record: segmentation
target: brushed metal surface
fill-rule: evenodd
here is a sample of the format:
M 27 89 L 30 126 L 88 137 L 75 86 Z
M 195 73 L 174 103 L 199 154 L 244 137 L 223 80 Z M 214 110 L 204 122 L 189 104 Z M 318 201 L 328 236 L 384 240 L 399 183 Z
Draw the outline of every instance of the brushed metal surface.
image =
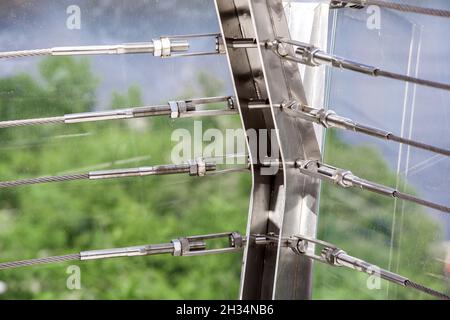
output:
M 228 62 L 233 78 L 237 103 L 245 130 L 253 130 L 259 141 L 263 138 L 260 129 L 270 130 L 275 129 L 275 121 L 271 109 L 248 109 L 249 102 L 253 100 L 267 100 L 268 92 L 262 70 L 262 65 L 259 53 L 257 48 L 228 48 L 226 39 L 236 39 L 255 38 L 255 30 L 250 14 L 249 4 L 247 0 L 216 0 L 216 6 L 227 53 Z M 266 175 L 262 173 L 259 164 L 263 160 L 258 157 L 260 147 L 259 143 L 257 148 L 250 147 L 249 152 L 252 164 L 252 170 L 253 184 L 250 204 L 247 234 L 252 234 L 273 232 L 278 235 L 281 224 L 282 210 L 284 205 L 283 174 L 279 169 L 275 175 Z M 272 299 L 277 251 L 276 247 L 257 246 L 250 244 L 245 251 L 242 272 L 240 299 Z M 279 145 L 279 137 L 274 138 L 269 143 Z
M 281 153 L 283 166 L 285 198 L 280 236 L 287 237 L 298 234 L 315 237 L 316 233 L 319 187 L 318 181 L 299 174 L 292 164 L 295 159 L 320 159 L 321 155 L 318 141 L 312 124 L 292 117 L 273 106 L 288 100 L 294 99 L 303 103 L 307 103 L 298 67 L 296 63 L 282 59 L 273 51 L 264 47 L 264 42 L 274 40 L 279 37 L 290 38 L 290 35 L 283 5 L 282 0 L 248 0 L 250 4 L 251 15 L 254 20 L 258 46 L 263 63 L 263 74 L 267 82 L 269 101 L 273 110 L 281 142 Z M 310 260 L 295 255 L 290 249 L 279 247 L 276 270 L 276 277 L 273 292 L 273 299 L 311 299 L 312 264 Z M 292 51 L 292 47 L 286 46 L 287 51 Z
M 289 31 L 281 0 L 216 0 L 216 6 L 227 53 L 227 57 L 234 83 L 238 106 L 245 130 L 255 129 L 260 140 L 259 129 L 275 130 L 275 134 L 270 141 L 270 145 L 276 145 L 281 152 L 276 159 L 281 160 L 282 166 L 273 176 L 262 173 L 259 164 L 266 160 L 258 157 L 259 148 L 249 148 L 252 165 L 253 184 L 249 215 L 247 234 L 265 234 L 271 232 L 282 237 L 300 234 L 315 236 L 317 217 L 317 201 L 319 186 L 317 180 L 302 176 L 294 166 L 295 161 L 301 159 L 320 159 L 320 151 L 313 125 L 300 119 L 293 118 L 274 106 L 293 98 L 306 104 L 306 100 L 297 64 L 281 59 L 271 50 L 265 48 L 266 40 L 273 40 L 277 37 L 289 37 Z M 309 299 L 311 295 L 311 262 L 280 246 L 278 240 L 278 245 L 256 246 L 250 243 L 245 251 L 242 273 L 240 299 Z M 226 42 L 235 39 L 248 39 L 257 38 L 257 46 L 250 48 L 230 48 Z M 270 102 L 270 108 L 249 108 L 249 103 L 253 100 L 261 100 Z

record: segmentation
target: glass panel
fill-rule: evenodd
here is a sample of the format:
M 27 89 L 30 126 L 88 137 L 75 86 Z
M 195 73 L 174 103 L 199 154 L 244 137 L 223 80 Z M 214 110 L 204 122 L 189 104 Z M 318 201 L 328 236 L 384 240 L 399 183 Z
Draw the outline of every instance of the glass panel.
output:
M 339 246 L 351 254 L 441 291 L 449 291 L 446 257 L 449 250 L 450 220 L 445 214 L 423 207 L 354 189 L 346 190 L 324 183 L 322 188 L 318 237 Z M 449 45 L 444 41 L 450 22 L 446 19 L 407 14 L 372 7 L 361 10 L 339 10 L 334 12 L 335 30 L 330 30 L 330 50 L 340 56 L 395 72 L 450 84 Z M 389 130 L 398 135 L 445 148 L 450 148 L 450 113 L 448 106 L 450 96 L 448 92 L 403 83 L 399 81 L 370 77 L 348 71 L 334 69 L 329 71 L 330 80 L 328 106 L 339 114 L 365 124 Z M 357 175 L 398 189 L 444 205 L 450 205 L 449 190 L 450 160 L 443 156 L 350 132 L 334 129 L 327 132 L 324 161 L 335 166 L 349 169 Z M 314 294 L 314 299 L 424 299 L 429 297 L 382 281 L 379 283 L 366 275 L 350 270 L 316 264 Z M 426 5 L 449 9 L 450 5 L 443 1 L 428 1 Z
M 86 250 L 166 242 L 181 236 L 229 231 L 245 232 L 250 190 L 250 176 L 240 173 L 202 178 L 193 178 L 183 175 L 96 181 L 76 181 L 0 190 L 0 261 L 14 260 L 71 253 Z M 148 54 L 115 56 L 61 57 L 8 59 L 0 61 L 0 120 L 56 116 L 69 113 L 157 104 L 173 99 L 233 94 L 224 56 L 193 58 L 160 59 Z M 134 0 L 75 1 L 76 8 L 66 2 L 47 0 L 24 1 L 2 0 L 0 6 L 0 51 L 5 51 L 64 46 L 114 44 L 146 41 L 166 35 L 220 32 L 213 1 L 205 0 Z M 79 264 L 81 271 L 81 290 L 70 290 L 70 264 L 52 265 L 4 271 L 0 275 L 1 286 L 0 298 L 98 299 L 155 298 L 238 298 L 241 255 L 237 254 L 186 258 L 159 256 L 128 258 Z M 4 180 L 107 169 L 146 166 L 171 162 L 171 151 L 178 141 L 171 141 L 171 135 L 177 128 L 186 128 L 193 134 L 194 119 L 172 121 L 166 117 L 66 125 L 54 125 L 0 130 L 0 180 Z M 238 116 L 202 118 L 203 132 L 211 127 L 222 131 L 242 127 Z M 198 49 L 211 49 L 206 42 L 198 45 Z

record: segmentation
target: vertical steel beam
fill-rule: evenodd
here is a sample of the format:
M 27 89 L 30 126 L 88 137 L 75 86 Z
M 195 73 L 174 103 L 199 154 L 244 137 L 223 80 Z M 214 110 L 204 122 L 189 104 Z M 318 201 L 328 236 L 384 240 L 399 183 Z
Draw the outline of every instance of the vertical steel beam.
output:
M 265 175 L 260 166 L 261 160 L 258 154 L 260 149 L 260 142 L 265 143 L 262 130 L 275 130 L 275 121 L 271 108 L 253 109 L 249 107 L 252 101 L 268 101 L 268 92 L 262 69 L 262 62 L 257 48 L 233 48 L 233 43 L 240 39 L 256 39 L 255 29 L 250 14 L 249 4 L 247 0 L 215 0 L 230 69 L 233 79 L 237 105 L 250 142 L 249 153 L 252 166 L 252 172 L 253 182 L 249 213 L 248 227 L 247 232 L 251 234 L 265 234 L 269 231 L 279 235 L 281 225 L 282 207 L 284 206 L 283 175 L 279 169 L 275 175 Z M 242 273 L 240 297 L 244 299 L 271 299 L 273 295 L 273 285 L 275 277 L 277 250 L 275 246 L 267 247 L 249 245 L 244 254 L 244 262 Z M 278 137 L 268 142 L 279 146 Z M 258 141 L 255 147 L 255 135 Z M 270 131 L 266 136 L 271 137 Z
M 294 119 L 273 106 L 292 99 L 303 103 L 307 103 L 297 64 L 280 58 L 273 50 L 266 48 L 265 44 L 278 38 L 290 38 L 290 35 L 283 5 L 282 0 L 249 0 L 251 13 L 255 25 L 257 41 L 263 65 L 263 73 L 267 83 L 269 100 L 275 116 L 276 125 L 279 130 L 281 154 L 283 162 L 285 201 L 280 237 L 287 237 L 297 234 L 315 237 L 316 231 L 319 189 L 319 183 L 315 180 L 304 176 L 298 175 L 298 171 L 291 165 L 295 159 L 320 159 L 321 155 L 318 141 L 312 124 L 301 120 Z M 296 256 L 291 250 L 280 246 L 277 261 L 277 266 L 273 297 L 277 299 L 307 299 L 311 297 L 312 261 Z M 289 52 L 293 49 L 289 45 L 283 49 Z
M 320 159 L 320 150 L 312 124 L 290 117 L 274 106 L 291 99 L 307 103 L 296 63 L 280 59 L 272 50 L 266 48 L 266 43 L 280 37 L 289 38 L 289 31 L 281 0 L 215 0 L 228 60 L 234 83 L 238 105 L 245 129 L 254 129 L 259 139 L 259 129 L 275 129 L 276 135 L 270 142 L 279 148 L 282 167 L 275 175 L 264 175 L 259 164 L 265 160 L 258 157 L 258 150 L 250 146 L 250 156 L 252 161 L 253 185 L 249 214 L 248 234 L 273 232 L 281 238 L 297 234 L 315 236 L 317 204 L 319 185 L 317 181 L 299 175 L 293 164 L 297 159 Z M 280 240 L 277 246 L 257 247 L 250 244 L 245 251 L 241 283 L 241 299 L 309 299 L 311 295 L 311 282 L 312 262 L 280 246 Z M 233 48 L 236 39 L 250 39 L 256 39 L 257 46 L 249 48 Z M 252 100 L 267 101 L 269 107 L 260 109 L 249 108 Z M 287 46 L 286 50 L 293 50 Z

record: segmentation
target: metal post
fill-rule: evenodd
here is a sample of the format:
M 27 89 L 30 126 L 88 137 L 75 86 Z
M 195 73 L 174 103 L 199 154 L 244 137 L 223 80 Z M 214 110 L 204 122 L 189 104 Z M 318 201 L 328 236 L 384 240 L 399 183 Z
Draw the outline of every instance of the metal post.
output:
M 269 101 L 274 114 L 279 131 L 284 179 L 285 203 L 283 208 L 282 225 L 280 235 L 280 239 L 300 232 L 305 235 L 315 237 L 316 233 L 317 213 L 317 201 L 319 194 L 319 183 L 310 178 L 299 178 L 295 176 L 295 169 L 292 164 L 295 158 L 311 157 L 315 159 L 320 159 L 321 155 L 318 141 L 312 124 L 292 117 L 275 106 L 291 99 L 307 103 L 298 67 L 296 63 L 282 59 L 269 48 L 271 41 L 280 38 L 290 38 L 290 34 L 282 0 L 249 0 L 251 13 L 255 23 L 257 40 L 263 64 L 264 73 L 269 89 Z M 311 299 L 312 264 L 310 260 L 300 258 L 279 243 L 276 275 L 273 295 L 273 299 Z M 280 48 L 288 53 L 292 50 L 289 46 Z
M 284 198 L 283 185 L 283 175 L 279 169 L 276 175 L 265 175 L 258 164 L 263 160 L 258 155 L 260 148 L 259 141 L 263 141 L 262 130 L 270 130 L 275 129 L 275 121 L 270 108 L 252 108 L 255 103 L 268 98 L 266 83 L 263 75 L 262 64 L 258 50 L 251 40 L 248 46 L 242 45 L 236 46 L 235 43 L 245 43 L 244 39 L 255 39 L 255 29 L 250 13 L 248 0 L 216 0 L 216 6 L 229 66 L 233 79 L 237 106 L 250 143 L 250 131 L 254 134 L 253 143 L 257 140 L 256 145 L 249 144 L 249 156 L 252 172 L 253 183 L 249 211 L 247 234 L 267 234 L 269 231 L 279 235 Z M 250 243 L 245 250 L 241 281 L 240 299 L 271 299 L 273 294 L 273 287 L 275 274 L 277 250 L 276 246 L 258 246 Z M 269 144 L 279 145 L 278 139 L 272 139 L 268 133 Z
M 229 64 L 233 77 L 238 105 L 243 121 L 245 129 L 257 129 L 258 142 L 261 138 L 258 129 L 275 130 L 274 138 L 270 140 L 271 147 L 276 146 L 280 153 L 275 160 L 277 170 L 271 175 L 261 171 L 261 164 L 267 162 L 257 154 L 261 150 L 250 145 L 249 151 L 253 175 L 253 186 L 247 234 L 274 234 L 278 236 L 278 243 L 265 246 L 255 246 L 250 243 L 244 255 L 240 298 L 245 299 L 308 299 L 311 295 L 311 261 L 295 254 L 280 245 L 282 237 L 298 233 L 315 236 L 316 224 L 316 204 L 319 183 L 308 177 L 299 177 L 295 172 L 295 160 L 309 158 L 320 159 L 320 152 L 313 125 L 300 119 L 293 118 L 273 106 L 291 99 L 306 102 L 297 64 L 280 58 L 273 50 L 267 47 L 267 43 L 280 37 L 290 38 L 282 1 L 278 0 L 215 0 Z M 248 46 L 234 46 L 237 40 L 241 43 L 248 42 Z M 247 41 L 253 37 L 256 41 Z M 252 137 L 248 134 L 250 143 Z

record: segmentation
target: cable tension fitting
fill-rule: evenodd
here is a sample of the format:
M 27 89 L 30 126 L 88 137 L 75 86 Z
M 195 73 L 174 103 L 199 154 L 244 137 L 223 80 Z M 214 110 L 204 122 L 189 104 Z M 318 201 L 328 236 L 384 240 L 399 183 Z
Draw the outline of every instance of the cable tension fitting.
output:
M 379 276 L 381 278 L 392 283 L 417 290 L 440 299 L 449 300 L 450 296 L 419 284 L 412 281 L 408 278 L 381 268 L 375 265 L 350 255 L 346 252 L 332 244 L 313 238 L 296 235 L 284 240 L 286 246 L 291 248 L 295 253 L 326 264 L 337 267 L 344 267 L 348 268 L 371 275 Z M 315 249 L 315 245 L 322 247 L 321 254 L 317 255 L 314 253 Z
M 282 103 L 280 107 L 292 116 L 301 118 L 308 121 L 321 125 L 326 128 L 335 128 L 347 130 L 367 135 L 381 139 L 396 142 L 414 147 L 446 156 L 450 156 L 450 150 L 434 146 L 413 140 L 404 138 L 396 135 L 391 132 L 385 130 L 364 125 L 347 118 L 337 115 L 333 110 L 317 109 L 295 101 L 291 101 L 286 103 Z
M 122 257 L 127 257 L 144 256 L 162 254 L 171 254 L 174 256 L 197 256 L 213 254 L 229 253 L 239 251 L 245 246 L 246 240 L 239 232 L 225 232 L 223 233 L 218 233 L 177 238 L 167 243 L 118 248 L 84 251 L 74 254 L 26 260 L 0 263 L 0 270 L 45 264 L 76 260 L 82 261 L 106 259 Z M 228 239 L 228 245 L 217 247 L 207 243 L 219 239 Z
M 344 188 L 359 187 L 359 188 L 386 196 L 400 199 L 411 202 L 437 210 L 447 213 L 450 213 L 450 208 L 446 206 L 438 204 L 401 192 L 394 188 L 388 187 L 356 176 L 349 170 L 337 168 L 327 164 L 322 163 L 317 160 L 300 160 L 295 162 L 295 165 L 301 173 L 312 177 L 327 181 Z
M 216 170 L 216 164 L 212 162 L 206 162 L 201 158 L 189 161 L 181 164 L 172 164 L 144 167 L 96 171 L 92 171 L 88 173 L 43 177 L 17 180 L 0 182 L 0 188 L 9 188 L 27 185 L 39 184 L 55 182 L 59 182 L 77 180 L 95 180 L 132 177 L 140 177 L 158 175 L 181 174 L 186 173 L 192 176 L 197 176 L 201 177 L 205 176 L 207 172 Z
M 223 54 L 224 52 L 220 34 L 196 34 L 193 35 L 162 36 L 149 42 L 142 42 L 114 45 L 71 46 L 42 49 L 25 50 L 4 52 L 0 52 L 0 59 L 13 58 L 19 58 L 37 56 L 62 56 L 107 55 L 138 54 L 151 54 L 155 57 L 159 57 L 163 58 L 208 55 Z M 215 48 L 209 51 L 193 52 L 190 51 L 190 40 L 202 38 L 213 38 L 215 41 Z
M 0 121 L 0 129 L 5 128 L 52 124 L 73 124 L 87 122 L 130 119 L 156 116 L 169 115 L 172 119 L 192 117 L 209 116 L 234 115 L 238 113 L 235 107 L 234 98 L 230 96 L 221 96 L 217 97 L 197 98 L 184 100 L 170 101 L 165 105 L 146 106 L 123 109 L 78 113 L 46 118 L 24 119 L 4 121 Z M 203 108 L 208 105 L 213 105 L 217 103 L 225 104 L 224 108 L 214 109 Z
M 266 48 L 271 49 L 279 56 L 282 58 L 309 66 L 314 67 L 322 65 L 326 65 L 338 68 L 345 69 L 375 77 L 383 77 L 413 83 L 420 85 L 446 90 L 450 91 L 450 85 L 433 81 L 412 77 L 383 70 L 377 67 L 356 62 L 334 55 L 325 52 L 314 46 L 313 45 L 285 38 L 279 38 L 273 41 L 266 42 Z M 291 45 L 295 47 L 295 55 L 290 54 L 285 45 Z

